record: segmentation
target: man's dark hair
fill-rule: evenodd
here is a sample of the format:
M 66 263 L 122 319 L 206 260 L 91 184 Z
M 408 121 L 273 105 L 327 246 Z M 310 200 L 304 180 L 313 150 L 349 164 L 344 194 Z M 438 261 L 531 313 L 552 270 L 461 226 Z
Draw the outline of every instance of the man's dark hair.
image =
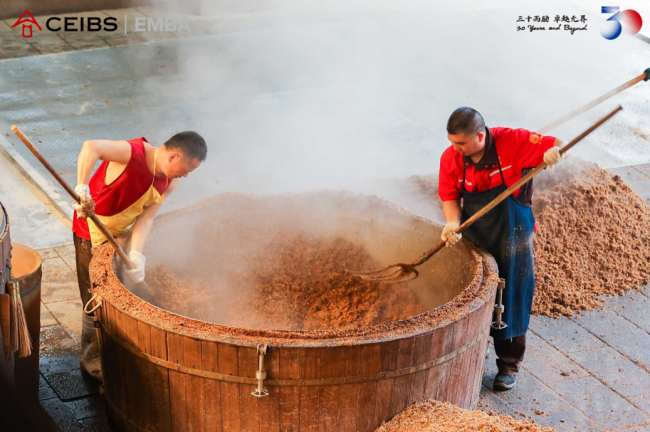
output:
M 460 107 L 453 112 L 450 117 L 447 124 L 447 132 L 451 135 L 455 135 L 461 133 L 468 135 L 474 135 L 485 130 L 485 123 L 483 118 L 479 112 L 469 107 Z
M 176 134 L 166 141 L 164 145 L 168 150 L 177 150 L 183 153 L 190 161 L 197 159 L 203 162 L 207 156 L 207 146 L 205 140 L 197 133 L 193 131 L 184 131 Z

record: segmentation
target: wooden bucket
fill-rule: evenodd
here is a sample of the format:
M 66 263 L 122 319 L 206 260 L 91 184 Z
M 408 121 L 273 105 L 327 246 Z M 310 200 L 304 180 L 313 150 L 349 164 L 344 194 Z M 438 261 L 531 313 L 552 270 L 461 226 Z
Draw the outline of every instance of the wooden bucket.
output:
M 465 242 L 444 250 L 425 264 L 412 290 L 432 308 L 428 312 L 393 323 L 347 330 L 309 331 L 297 332 L 236 328 L 200 321 L 157 309 L 128 291 L 116 277 L 113 252 L 109 245 L 96 248 L 91 267 L 97 325 L 99 329 L 107 406 L 110 419 L 119 430 L 131 431 L 371 431 L 409 405 L 429 397 L 467 408 L 475 406 L 480 389 L 487 341 L 498 277 L 494 258 Z M 192 265 L 192 254 L 206 252 L 195 243 L 205 234 L 200 228 L 207 215 L 234 215 L 243 223 L 266 223 L 308 229 L 321 235 L 345 235 L 351 240 L 362 243 L 381 264 L 412 259 L 439 239 L 441 228 L 376 197 L 334 192 L 321 192 L 270 197 L 223 195 L 189 209 L 167 215 L 155 222 L 146 253 L 150 262 L 184 266 Z M 269 395 L 257 398 L 251 394 L 258 386 L 258 347 L 268 345 L 262 361 L 266 376 L 261 385 Z
M 15 384 L 19 397 L 32 401 L 37 401 L 39 388 L 39 359 L 40 337 L 40 309 L 41 301 L 42 259 L 37 251 L 21 244 L 13 242 L 12 259 L 12 279 L 18 283 L 28 329 L 32 343 L 32 353 L 28 357 L 15 359 Z

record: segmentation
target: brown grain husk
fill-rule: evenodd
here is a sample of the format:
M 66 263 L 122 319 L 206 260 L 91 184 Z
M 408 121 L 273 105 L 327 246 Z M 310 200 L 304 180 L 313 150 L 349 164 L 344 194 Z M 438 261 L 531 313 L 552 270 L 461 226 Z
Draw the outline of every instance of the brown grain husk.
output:
M 281 231 L 268 245 L 248 258 L 253 264 L 249 270 L 229 273 L 229 286 L 239 288 L 215 297 L 209 285 L 199 278 L 178 276 L 162 266 L 156 266 L 147 270 L 147 281 L 154 292 L 155 304 L 164 309 L 212 322 L 226 322 L 233 326 L 253 328 L 301 330 L 346 329 L 392 322 L 425 312 L 426 308 L 404 284 L 390 285 L 374 283 L 362 280 L 346 272 L 346 268 L 371 269 L 379 266 L 363 248 L 340 237 L 325 239 Z M 214 302 L 227 295 L 229 304 L 225 311 L 217 311 Z
M 506 415 L 489 414 L 481 411 L 463 409 L 451 404 L 434 400 L 427 400 L 411 406 L 397 415 L 391 420 L 381 425 L 375 432 L 504 432 L 552 432 L 556 429 L 539 426 L 534 423 L 522 420 L 518 420 Z

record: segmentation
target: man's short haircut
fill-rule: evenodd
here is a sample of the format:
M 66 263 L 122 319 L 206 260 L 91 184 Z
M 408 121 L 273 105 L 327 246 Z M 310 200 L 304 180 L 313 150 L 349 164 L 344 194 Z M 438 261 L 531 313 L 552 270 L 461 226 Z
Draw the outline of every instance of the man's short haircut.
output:
M 460 107 L 453 112 L 450 117 L 447 124 L 447 130 L 448 134 L 453 135 L 463 133 L 467 135 L 475 135 L 480 132 L 484 132 L 485 128 L 485 123 L 481 114 L 472 108 L 468 107 Z
M 197 159 L 203 162 L 207 156 L 207 146 L 205 140 L 197 133 L 193 131 L 184 131 L 176 134 L 166 141 L 164 145 L 168 150 L 174 150 L 182 152 L 190 161 Z

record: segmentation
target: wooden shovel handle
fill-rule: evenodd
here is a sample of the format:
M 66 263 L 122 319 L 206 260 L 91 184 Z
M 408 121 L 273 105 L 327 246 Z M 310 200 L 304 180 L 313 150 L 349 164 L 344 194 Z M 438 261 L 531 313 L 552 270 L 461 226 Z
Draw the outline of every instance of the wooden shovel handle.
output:
M 545 162 L 542 163 L 503 192 L 492 201 L 464 222 L 464 223 L 454 230 L 455 233 L 461 233 L 470 226 L 478 219 L 483 216 L 513 193 L 516 190 L 529 181 L 549 165 Z M 564 154 L 579 142 L 622 109 L 620 105 L 618 107 L 597 122 L 561 149 L 559 154 Z M 446 244 L 442 240 L 411 264 L 417 266 L 423 263 L 440 250 Z
M 16 125 L 12 125 L 11 129 L 32 153 L 43 165 L 76 202 L 80 204 L 80 198 L 67 182 L 63 178 L 49 163 Z M 129 270 L 134 269 L 135 267 L 124 251 L 107 228 L 94 213 L 90 218 L 97 226 L 114 248 Z
M 650 68 L 647 68 L 642 74 L 606 93 L 598 98 L 571 112 L 559 119 L 545 126 L 537 131 L 539 134 L 543 134 L 559 126 L 581 114 L 630 87 L 642 81 L 646 81 L 650 80 Z

